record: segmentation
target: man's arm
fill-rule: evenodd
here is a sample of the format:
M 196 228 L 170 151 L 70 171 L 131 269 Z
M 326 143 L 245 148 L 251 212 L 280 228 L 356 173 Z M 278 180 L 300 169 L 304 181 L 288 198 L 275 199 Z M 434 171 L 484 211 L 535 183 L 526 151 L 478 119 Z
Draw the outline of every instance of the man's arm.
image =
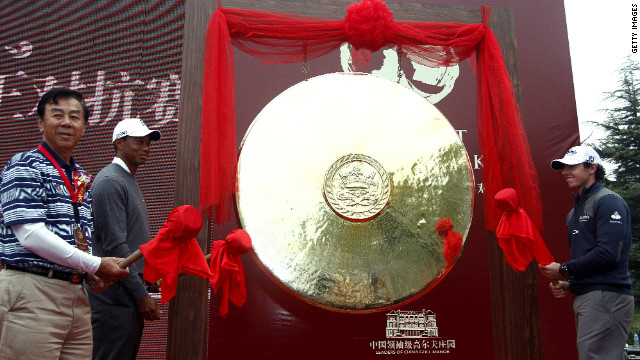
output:
M 72 246 L 55 234 L 47 229 L 44 223 L 31 223 L 27 224 L 15 224 L 11 228 L 21 245 L 32 252 L 48 260 L 64 266 L 94 274 L 106 282 L 113 282 L 127 275 L 130 270 L 118 268 L 117 263 L 122 259 L 114 258 L 100 258 L 84 252 Z
M 11 229 L 22 246 L 34 253 L 50 261 L 70 268 L 77 269 L 93 274 L 98 270 L 101 262 L 100 258 L 84 252 L 69 244 L 58 236 L 46 228 L 45 223 L 39 222 L 38 223 L 16 224 L 11 226 Z

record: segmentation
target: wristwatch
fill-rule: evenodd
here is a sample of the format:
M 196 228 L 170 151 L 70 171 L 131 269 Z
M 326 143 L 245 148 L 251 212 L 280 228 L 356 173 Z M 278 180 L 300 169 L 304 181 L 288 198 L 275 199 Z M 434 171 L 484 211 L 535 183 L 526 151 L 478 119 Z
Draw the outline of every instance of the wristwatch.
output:
M 559 274 L 564 277 L 571 275 L 569 270 L 567 266 L 567 263 L 561 263 L 559 269 Z

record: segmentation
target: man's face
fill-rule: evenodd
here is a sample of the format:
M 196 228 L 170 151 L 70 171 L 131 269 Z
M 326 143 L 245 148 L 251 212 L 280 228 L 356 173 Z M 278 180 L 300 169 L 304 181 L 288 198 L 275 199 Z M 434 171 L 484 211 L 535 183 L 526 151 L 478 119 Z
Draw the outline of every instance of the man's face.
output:
M 570 189 L 572 189 L 580 191 L 584 188 L 589 186 L 595 182 L 595 173 L 597 165 L 592 164 L 588 167 L 586 167 L 582 164 L 570 165 L 565 164 L 562 170 L 562 173 Z
M 116 140 L 117 141 L 121 142 L 121 146 L 118 146 L 118 156 L 131 168 L 132 166 L 137 167 L 145 163 L 149 155 L 151 142 L 150 135 L 142 137 L 129 136 Z
M 51 101 L 45 105 L 44 117 L 38 119 L 38 125 L 39 129 L 43 134 L 43 140 L 59 155 L 66 160 L 82 137 L 86 128 L 84 115 L 82 107 L 79 101 L 74 98 L 59 98 L 55 104 Z

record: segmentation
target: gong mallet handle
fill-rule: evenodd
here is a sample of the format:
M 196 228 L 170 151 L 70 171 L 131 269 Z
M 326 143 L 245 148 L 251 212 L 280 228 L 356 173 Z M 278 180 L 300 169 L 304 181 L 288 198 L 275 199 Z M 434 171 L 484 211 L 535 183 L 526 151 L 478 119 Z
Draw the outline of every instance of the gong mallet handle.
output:
M 141 258 L 143 257 L 143 256 L 142 252 L 138 249 L 135 251 L 126 258 L 119 262 L 118 265 L 120 268 L 125 269 Z

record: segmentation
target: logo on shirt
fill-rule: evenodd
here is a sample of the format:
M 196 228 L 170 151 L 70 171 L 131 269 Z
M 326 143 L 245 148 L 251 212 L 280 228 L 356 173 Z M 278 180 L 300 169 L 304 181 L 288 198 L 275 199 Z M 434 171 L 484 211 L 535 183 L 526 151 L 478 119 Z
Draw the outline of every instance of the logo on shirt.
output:
M 622 219 L 621 215 L 616 211 L 611 215 L 611 218 L 610 223 L 621 224 L 622 224 L 621 218 Z
M 585 214 L 586 215 L 582 215 L 579 217 L 579 221 L 581 222 L 585 222 L 589 221 L 590 216 Z

